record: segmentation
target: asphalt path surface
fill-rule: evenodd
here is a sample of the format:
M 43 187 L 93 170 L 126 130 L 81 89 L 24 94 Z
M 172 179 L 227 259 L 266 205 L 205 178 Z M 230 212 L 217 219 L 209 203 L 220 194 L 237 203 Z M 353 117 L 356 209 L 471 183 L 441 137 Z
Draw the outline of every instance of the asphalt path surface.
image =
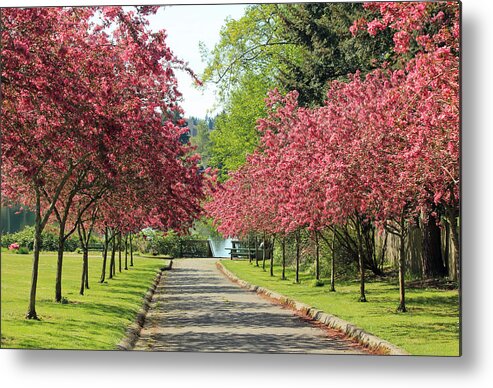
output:
M 156 290 L 143 329 L 133 350 L 148 351 L 215 352 L 293 353 L 344 354 L 366 354 L 365 349 L 334 330 L 329 330 L 300 317 L 288 308 L 272 303 L 253 292 L 241 288 L 223 275 L 215 265 L 217 259 L 174 259 L 172 270 L 165 272 Z

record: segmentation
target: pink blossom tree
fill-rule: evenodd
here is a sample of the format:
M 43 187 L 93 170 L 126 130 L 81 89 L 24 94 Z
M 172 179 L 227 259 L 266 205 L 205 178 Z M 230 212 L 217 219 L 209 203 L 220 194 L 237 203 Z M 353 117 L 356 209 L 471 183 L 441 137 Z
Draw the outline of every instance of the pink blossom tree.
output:
M 2 12 L 2 85 L 2 109 L 5 134 L 2 144 L 2 194 L 10 200 L 31 206 L 36 216 L 32 283 L 27 318 L 37 319 L 35 305 L 41 232 L 54 212 L 60 224 L 60 249 L 56 295 L 61 298 L 61 271 L 66 222 L 85 189 L 94 184 L 94 174 L 101 174 L 99 188 L 105 190 L 106 203 L 117 196 L 119 203 L 111 202 L 121 215 L 132 194 L 146 214 L 146 223 L 183 229 L 200 210 L 202 176 L 198 173 L 197 158 L 190 155 L 190 148 L 181 144 L 179 139 L 184 130 L 174 123 L 174 118 L 182 112 L 176 101 L 179 96 L 173 67 L 187 68 L 184 63 L 176 59 L 165 43 L 165 32 L 149 33 L 145 16 L 156 9 L 140 6 L 137 11 L 125 11 L 120 7 L 104 8 L 61 8 L 7 9 Z M 80 220 L 78 216 L 68 232 L 72 233 Z M 98 25 L 94 20 L 99 10 L 102 20 Z M 111 25 L 114 29 L 110 37 L 106 28 Z

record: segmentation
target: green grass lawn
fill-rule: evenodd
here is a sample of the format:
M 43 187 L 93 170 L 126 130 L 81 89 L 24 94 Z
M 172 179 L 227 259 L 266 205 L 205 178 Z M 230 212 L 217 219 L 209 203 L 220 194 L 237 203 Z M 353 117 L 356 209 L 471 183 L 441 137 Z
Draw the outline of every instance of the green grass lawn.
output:
M 222 260 L 224 266 L 239 277 L 249 283 L 264 287 L 344 319 L 383 339 L 387 340 L 415 355 L 459 356 L 459 303 L 457 290 L 448 291 L 433 289 L 408 289 L 406 294 L 408 313 L 396 313 L 399 297 L 398 283 L 381 282 L 383 281 L 367 283 L 366 288 L 367 303 L 359 303 L 359 282 L 336 282 L 336 293 L 329 292 L 330 283 L 326 278 L 324 287 L 314 287 L 314 276 L 300 273 L 300 284 L 294 284 L 294 271 L 288 270 L 286 274 L 288 279 L 280 281 L 281 267 L 274 267 L 274 277 L 270 277 L 268 268 L 266 272 L 247 261 L 238 261 Z
M 27 310 L 31 279 L 32 255 L 23 255 L 2 251 L 1 278 L 1 348 L 85 349 L 114 349 L 123 337 L 127 326 L 131 324 L 143 301 L 143 297 L 151 285 L 157 270 L 165 264 L 163 260 L 134 256 L 134 267 L 118 272 L 118 262 L 116 277 L 102 284 L 98 283 L 101 270 L 101 253 L 91 252 L 89 259 L 89 283 L 90 289 L 85 291 L 85 296 L 79 295 L 80 280 L 82 265 L 82 254 L 66 252 L 64 260 L 62 289 L 64 297 L 68 300 L 67 304 L 54 303 L 55 287 L 56 253 L 43 252 L 40 259 L 36 309 L 40 321 L 24 319 Z

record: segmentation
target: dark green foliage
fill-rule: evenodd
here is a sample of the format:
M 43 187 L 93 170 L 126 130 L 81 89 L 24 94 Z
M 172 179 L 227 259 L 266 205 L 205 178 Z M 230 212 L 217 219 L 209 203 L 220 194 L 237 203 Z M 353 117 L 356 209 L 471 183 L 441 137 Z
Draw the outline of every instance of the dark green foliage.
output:
M 381 33 L 374 37 L 364 34 L 354 39 L 349 30 L 354 21 L 362 17 L 371 20 L 376 16 L 364 9 L 361 3 L 307 3 L 303 4 L 283 4 L 278 7 L 281 26 L 283 33 L 287 40 L 294 42 L 302 52 L 302 61 L 285 63 L 285 71 L 279 75 L 279 81 L 288 90 L 298 90 L 300 105 L 322 105 L 326 97 L 328 82 L 336 79 L 343 80 L 347 79 L 348 74 L 354 73 L 358 70 L 365 73 L 381 65 L 385 61 L 389 60 L 391 49 L 393 45 L 391 34 L 387 32 Z
M 29 254 L 30 250 L 26 247 L 23 246 L 19 248 L 16 253 L 19 254 Z
M 155 253 L 169 255 L 173 257 L 178 257 L 180 254 L 180 237 L 174 232 L 170 231 L 164 235 L 157 234 L 157 237 L 152 245 L 152 248 Z
M 47 251 L 54 251 L 58 249 L 58 236 L 56 232 L 55 233 L 48 231 L 50 230 L 45 230 L 42 234 L 42 242 L 41 249 Z M 67 239 L 65 246 L 65 250 L 69 251 L 70 243 Z
M 165 233 L 148 228 L 142 231 L 136 238 L 135 242 L 142 253 L 156 255 L 160 254 L 169 255 L 173 257 L 178 257 L 180 248 L 179 246 L 180 238 L 176 233 L 172 231 Z

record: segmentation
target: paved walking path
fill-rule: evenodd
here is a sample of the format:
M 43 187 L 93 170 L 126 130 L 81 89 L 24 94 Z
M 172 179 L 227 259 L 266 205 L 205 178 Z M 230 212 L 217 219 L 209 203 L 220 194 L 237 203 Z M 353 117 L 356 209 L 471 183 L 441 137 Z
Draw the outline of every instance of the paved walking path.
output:
M 335 333 L 331 333 L 304 320 L 288 309 L 271 303 L 252 292 L 244 290 L 225 277 L 215 266 L 216 259 L 174 259 L 173 269 L 165 274 L 157 288 L 140 337 L 134 350 L 165 351 L 243 352 L 309 353 L 342 354 L 361 354 L 365 352 L 363 348 Z

